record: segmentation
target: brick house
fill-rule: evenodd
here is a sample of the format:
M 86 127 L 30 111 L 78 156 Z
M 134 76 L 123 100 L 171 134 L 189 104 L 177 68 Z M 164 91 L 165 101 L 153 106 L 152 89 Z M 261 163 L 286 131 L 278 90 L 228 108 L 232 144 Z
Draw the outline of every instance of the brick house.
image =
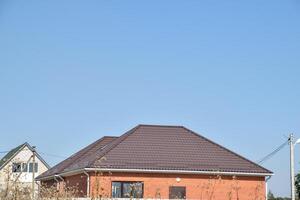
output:
M 104 137 L 86 147 L 36 178 L 46 186 L 54 185 L 59 188 L 74 186 L 78 187 L 79 191 L 78 196 L 121 198 L 133 197 L 138 198 L 183 199 L 211 199 L 222 200 L 237 199 L 241 200 L 260 199 L 265 199 L 266 193 L 266 181 L 271 176 L 272 172 L 241 156 L 184 127 L 180 126 L 139 125 L 119 137 Z

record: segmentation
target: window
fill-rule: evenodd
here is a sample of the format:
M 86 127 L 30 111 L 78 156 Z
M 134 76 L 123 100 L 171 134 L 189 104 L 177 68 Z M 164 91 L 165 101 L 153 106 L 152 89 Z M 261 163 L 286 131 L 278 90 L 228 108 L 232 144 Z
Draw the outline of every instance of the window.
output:
M 143 198 L 143 182 L 112 182 L 112 197 L 115 198 Z
M 186 187 L 178 186 L 170 186 L 169 189 L 169 199 L 186 199 Z
M 22 163 L 22 172 L 27 172 L 28 171 L 28 167 L 27 163 Z
M 21 172 L 21 163 L 13 163 L 12 168 L 12 172 Z
M 112 197 L 115 198 L 121 198 L 122 194 L 121 196 L 122 185 L 121 182 L 112 182 Z
M 33 172 L 33 167 L 33 163 L 29 163 L 29 172 Z M 34 168 L 35 171 L 34 172 L 38 172 L 38 163 L 35 163 Z

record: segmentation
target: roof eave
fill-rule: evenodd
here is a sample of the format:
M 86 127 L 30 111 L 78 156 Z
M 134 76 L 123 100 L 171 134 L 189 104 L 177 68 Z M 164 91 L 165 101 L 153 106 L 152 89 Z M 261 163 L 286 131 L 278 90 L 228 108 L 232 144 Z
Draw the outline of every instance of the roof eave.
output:
M 272 176 L 275 174 L 273 173 L 267 173 L 245 172 L 241 172 L 211 171 L 201 171 L 181 170 L 164 170 L 144 169 L 125 169 L 105 168 L 82 168 L 84 169 L 70 170 L 72 171 L 63 172 L 58 174 L 42 177 L 37 177 L 36 180 L 47 180 L 52 179 L 55 175 L 64 176 L 70 176 L 82 173 L 85 171 L 88 172 L 117 172 L 138 173 L 152 173 L 171 174 L 189 174 L 208 175 L 212 175 L 233 176 L 244 176 L 263 177 Z
M 184 170 L 165 170 L 145 169 L 124 169 L 106 168 L 86 168 L 83 170 L 88 171 L 93 171 L 112 172 L 129 172 L 148 173 L 157 173 L 176 174 L 195 174 L 214 175 L 223 175 L 242 176 L 260 176 L 264 177 L 267 176 L 271 176 L 275 174 L 273 173 L 267 173 L 245 172 L 237 172 L 231 171 L 233 172 L 225 171 L 204 171 L 198 170 L 200 171 Z

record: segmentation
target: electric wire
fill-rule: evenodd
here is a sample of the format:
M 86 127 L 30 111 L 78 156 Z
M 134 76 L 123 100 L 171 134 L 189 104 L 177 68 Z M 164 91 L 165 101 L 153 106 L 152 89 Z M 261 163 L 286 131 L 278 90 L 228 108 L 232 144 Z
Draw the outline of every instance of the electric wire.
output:
M 258 161 L 257 162 L 258 164 L 262 164 L 263 163 L 274 156 L 274 155 L 286 146 L 289 142 L 289 140 L 286 141 L 270 153 L 268 154 L 264 157 Z M 40 152 L 38 153 L 46 156 L 61 158 L 66 158 L 66 156 L 60 156 L 62 155 L 53 154 L 44 152 Z M 1 155 L 3 153 L 7 153 L 10 151 L 0 151 Z
M 268 154 L 257 162 L 258 164 L 262 164 L 263 163 L 272 157 L 278 152 L 286 146 L 289 142 L 289 140 L 286 141 L 270 153 Z
M 38 153 L 43 155 L 53 157 L 62 158 L 66 158 L 66 156 L 59 155 L 45 152 L 41 152 L 39 151 Z M 2 154 L 7 153 L 11 151 L 0 151 L 0 154 L 4 153 Z M 24 149 L 21 151 L 31 151 L 28 149 L 24 150 Z
M 66 158 L 66 156 L 64 156 L 53 154 L 42 152 L 37 152 L 40 154 L 47 156 L 55 157 L 60 158 Z

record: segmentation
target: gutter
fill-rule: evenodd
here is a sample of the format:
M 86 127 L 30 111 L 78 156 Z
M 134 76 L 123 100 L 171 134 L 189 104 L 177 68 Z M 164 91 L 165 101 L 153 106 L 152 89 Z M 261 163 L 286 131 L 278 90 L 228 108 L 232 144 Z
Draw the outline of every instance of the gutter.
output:
M 86 192 L 88 198 L 90 196 L 89 192 L 90 194 L 90 175 L 85 171 L 82 172 L 87 176 L 87 189 L 86 187 L 87 191 Z
M 176 174 L 195 174 L 214 175 L 218 175 L 239 176 L 249 176 L 268 177 L 274 175 L 273 173 L 259 173 L 239 172 L 233 172 L 213 171 L 201 171 L 181 170 L 162 170 L 142 169 L 125 169 L 105 168 L 82 168 L 84 169 L 80 169 L 64 172 L 59 174 L 59 175 L 64 176 L 69 176 L 73 175 L 90 171 L 114 172 L 122 172 L 143 173 L 155 173 Z M 40 178 L 37 180 L 44 180 L 51 179 L 54 177 L 52 176 L 48 176 L 46 177 Z
M 57 183 L 57 188 L 59 191 L 60 187 L 60 181 L 56 179 L 58 178 L 57 177 L 61 180 L 62 180 L 63 184 L 64 183 L 64 179 L 59 175 L 54 175 L 54 179 Z
M 226 175 L 245 176 L 258 176 L 263 177 L 275 175 L 272 173 L 257 173 L 237 172 L 232 172 L 212 171 L 201 171 L 181 170 L 166 170 L 138 169 L 124 169 L 104 168 L 85 168 L 85 170 L 89 171 L 93 171 L 112 172 L 129 172 L 148 173 L 157 173 L 176 174 L 196 174 L 215 175 Z
M 64 180 L 61 176 L 57 174 L 58 175 L 54 175 L 55 177 L 59 177 L 64 183 Z
M 56 177 L 55 175 L 54 177 L 53 177 L 56 182 L 57 182 L 57 187 L 56 185 L 58 191 L 59 189 L 59 182 Z
M 270 180 L 271 176 L 267 176 L 265 179 L 265 191 L 266 189 L 265 194 L 265 199 L 268 200 L 268 180 Z
M 82 173 L 83 173 L 84 169 L 76 169 L 78 170 L 73 170 L 61 173 L 55 175 L 51 175 L 39 178 L 40 177 L 34 178 L 39 181 L 40 180 L 48 180 L 53 179 L 53 177 L 58 175 L 63 176 L 68 176 L 77 174 Z

